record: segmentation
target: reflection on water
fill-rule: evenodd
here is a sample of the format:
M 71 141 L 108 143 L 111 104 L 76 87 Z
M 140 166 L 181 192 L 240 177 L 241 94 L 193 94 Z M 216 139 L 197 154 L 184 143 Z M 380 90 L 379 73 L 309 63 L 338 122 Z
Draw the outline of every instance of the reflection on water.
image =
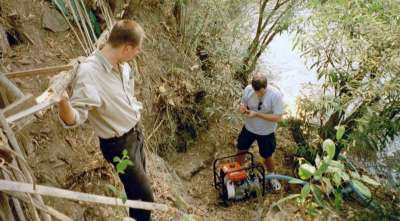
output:
M 267 72 L 270 80 L 273 84 L 280 88 L 284 96 L 284 101 L 287 106 L 287 111 L 292 114 L 295 114 L 296 110 L 296 100 L 301 94 L 302 89 L 308 84 L 317 84 L 318 82 L 315 70 L 311 70 L 307 67 L 305 59 L 301 58 L 298 50 L 293 49 L 294 38 L 294 34 L 293 34 L 287 32 L 275 37 L 268 47 L 264 54 L 261 56 L 259 70 Z

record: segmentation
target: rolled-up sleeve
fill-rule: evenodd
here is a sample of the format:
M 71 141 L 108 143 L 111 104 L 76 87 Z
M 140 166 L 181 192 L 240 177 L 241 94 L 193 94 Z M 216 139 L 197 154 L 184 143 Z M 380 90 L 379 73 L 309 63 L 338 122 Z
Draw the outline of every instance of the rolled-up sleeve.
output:
M 75 118 L 74 125 L 67 125 L 60 119 L 62 125 L 66 128 L 72 128 L 84 123 L 88 118 L 88 112 L 93 108 L 101 106 L 102 102 L 94 80 L 92 79 L 91 75 L 93 70 L 91 70 L 83 66 L 84 67 L 79 67 L 76 79 L 72 86 L 73 93 L 70 99 L 70 102 L 72 106 Z

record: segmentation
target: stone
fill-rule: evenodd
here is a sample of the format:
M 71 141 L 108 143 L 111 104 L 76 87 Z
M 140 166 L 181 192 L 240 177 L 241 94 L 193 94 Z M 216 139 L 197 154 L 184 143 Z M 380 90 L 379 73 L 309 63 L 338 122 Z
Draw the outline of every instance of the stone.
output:
M 60 13 L 60 12 L 55 9 L 46 9 L 43 15 L 42 20 L 42 27 L 46 29 L 48 29 L 54 32 L 61 32 L 65 31 L 69 29 L 69 27 L 63 16 Z

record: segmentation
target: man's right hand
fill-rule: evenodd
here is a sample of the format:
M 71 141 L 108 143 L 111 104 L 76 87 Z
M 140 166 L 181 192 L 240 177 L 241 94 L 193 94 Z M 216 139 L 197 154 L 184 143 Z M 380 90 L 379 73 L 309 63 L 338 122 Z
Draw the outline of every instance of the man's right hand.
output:
M 240 113 L 245 114 L 248 110 L 246 106 L 242 103 L 241 102 L 239 109 Z
M 65 90 L 62 95 L 61 95 L 56 98 L 58 103 L 59 109 L 59 115 L 66 125 L 73 125 L 75 122 L 75 116 L 70 103 L 68 94 Z

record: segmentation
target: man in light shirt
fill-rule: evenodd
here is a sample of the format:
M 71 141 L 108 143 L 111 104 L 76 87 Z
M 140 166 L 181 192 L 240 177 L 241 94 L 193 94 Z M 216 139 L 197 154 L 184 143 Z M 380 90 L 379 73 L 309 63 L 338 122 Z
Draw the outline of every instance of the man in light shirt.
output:
M 262 73 L 256 73 L 252 79 L 251 85 L 248 85 L 244 90 L 239 109 L 240 111 L 246 118 L 244 127 L 239 135 L 237 144 L 238 152 L 244 152 L 249 150 L 252 144 L 256 141 L 259 147 L 259 153 L 264 159 L 264 165 L 270 173 L 274 172 L 274 164 L 272 156 L 276 148 L 275 131 L 277 127 L 277 123 L 282 117 L 284 110 L 283 102 L 281 93 L 277 89 L 267 86 L 267 77 Z M 273 179 L 271 183 L 274 190 L 279 190 L 280 188 L 279 180 Z M 243 161 L 243 155 L 238 157 L 239 162 Z
M 127 62 L 135 58 L 141 50 L 142 42 L 145 34 L 141 26 L 132 20 L 121 20 L 116 23 L 112 29 L 108 40 L 102 49 L 96 51 L 78 66 L 76 79 L 73 85 L 73 93 L 70 99 L 66 96 L 62 97 L 59 103 L 59 116 L 64 127 L 74 127 L 83 123 L 88 119 L 100 140 L 100 148 L 106 160 L 116 166 L 116 162 L 112 162 L 115 156 L 122 158 L 122 151 L 127 149 L 129 158 L 133 162 L 133 166 L 128 166 L 124 172 L 118 174 L 124 186 L 128 199 L 154 202 L 153 193 L 146 172 L 145 156 L 143 148 L 143 135 L 140 123 L 142 104 L 135 99 L 134 92 L 134 73 Z M 150 211 L 134 209 L 129 209 L 129 216 L 139 221 L 146 221 L 151 220 Z

